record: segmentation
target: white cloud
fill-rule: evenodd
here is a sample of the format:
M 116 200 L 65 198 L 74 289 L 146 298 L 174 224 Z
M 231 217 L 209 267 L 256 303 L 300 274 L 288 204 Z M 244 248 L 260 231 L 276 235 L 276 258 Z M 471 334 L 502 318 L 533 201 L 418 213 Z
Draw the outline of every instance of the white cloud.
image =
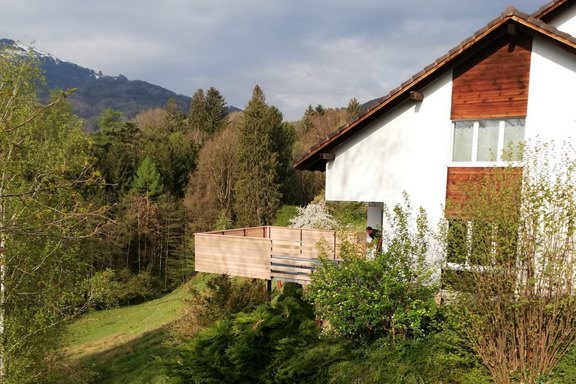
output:
M 261 84 L 269 103 L 276 105 L 290 121 L 301 117 L 307 105 L 345 106 L 351 97 L 365 101 L 385 94 L 501 13 L 507 5 L 498 0 L 480 2 L 449 0 L 276 0 L 192 0 L 101 0 L 92 2 L 72 0 L 54 0 L 43 2 L 28 0 L 0 0 L 0 37 L 11 38 L 36 47 L 60 58 L 111 75 L 123 74 L 130 79 L 139 79 L 165 87 L 179 93 L 190 95 L 197 89 L 213 86 L 219 89 L 231 105 L 244 108 L 255 84 Z M 515 7 L 531 14 L 548 0 L 515 0 Z

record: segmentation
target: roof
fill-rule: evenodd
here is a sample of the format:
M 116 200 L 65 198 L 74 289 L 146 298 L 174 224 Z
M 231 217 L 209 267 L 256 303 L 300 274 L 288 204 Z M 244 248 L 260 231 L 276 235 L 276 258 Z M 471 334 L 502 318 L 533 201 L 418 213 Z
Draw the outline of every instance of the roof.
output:
M 537 11 L 532 14 L 531 17 L 541 20 L 545 22 L 549 22 L 553 18 L 570 6 L 574 4 L 574 0 L 553 0 L 543 6 Z
M 310 150 L 295 161 L 294 168 L 304 170 L 314 170 L 325 171 L 326 158 L 331 158 L 323 154 L 332 154 L 334 150 L 345 142 L 351 137 L 361 131 L 371 123 L 389 111 L 408 100 L 411 92 L 420 92 L 423 88 L 458 64 L 469 58 L 484 48 L 491 42 L 506 34 L 511 33 L 509 25 L 515 25 L 521 31 L 544 38 L 557 45 L 576 53 L 576 39 L 569 34 L 560 31 L 554 27 L 537 18 L 521 12 L 512 7 L 508 7 L 502 14 L 445 54 L 393 90 L 359 118 L 337 129 L 322 141 L 314 146 Z M 558 10 L 574 3 L 574 0 L 554 0 L 533 15 L 549 16 Z

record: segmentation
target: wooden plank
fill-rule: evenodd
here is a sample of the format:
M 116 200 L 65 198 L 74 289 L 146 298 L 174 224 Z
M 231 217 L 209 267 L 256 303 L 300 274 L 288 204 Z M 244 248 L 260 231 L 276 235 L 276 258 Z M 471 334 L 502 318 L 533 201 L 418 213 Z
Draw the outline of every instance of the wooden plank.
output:
M 316 269 L 315 268 L 311 268 L 309 267 L 305 268 L 297 266 L 277 265 L 272 265 L 270 268 L 272 275 L 276 272 L 286 273 L 290 273 L 307 274 L 312 272 Z
M 197 252 L 195 255 L 195 259 L 199 260 L 202 259 L 211 260 L 215 262 L 239 263 L 260 264 L 270 263 L 269 255 L 233 255 L 220 253 L 206 252 Z
M 229 268 L 222 269 L 216 270 L 213 268 L 207 268 L 197 267 L 195 271 L 200 272 L 213 273 L 220 274 L 224 274 L 230 276 L 242 277 L 260 279 L 271 280 L 270 270 L 264 271 L 265 270 L 259 271 L 255 271 L 239 269 Z
M 292 274 L 279 272 L 271 274 L 272 279 L 273 278 L 281 279 L 283 278 L 297 280 L 308 282 L 312 279 L 311 278 L 310 276 L 305 274 Z
M 267 238 L 268 236 L 268 231 L 267 227 L 260 227 L 256 228 L 249 228 L 245 229 L 245 235 L 246 237 L 257 238 Z
M 270 227 L 270 237 L 274 240 L 283 240 L 300 241 L 301 235 L 301 229 L 292 228 L 274 227 Z
M 225 273 L 234 276 L 238 276 L 260 278 L 266 278 L 269 274 L 271 268 L 258 268 L 251 266 L 240 265 L 218 264 L 202 263 L 198 263 L 195 267 L 197 271 L 206 272 L 216 273 L 221 274 Z
M 483 54 L 474 57 L 455 68 L 453 72 L 452 101 L 451 120 L 514 117 L 527 116 L 527 105 L 532 38 L 526 36 L 515 38 L 505 37 L 497 41 Z
M 270 267 L 270 263 L 245 263 L 236 261 L 232 262 L 229 260 L 220 260 L 212 258 L 202 257 L 202 254 L 200 257 L 196 257 L 195 264 L 195 270 L 201 272 L 222 273 L 234 276 L 238 276 L 256 278 L 269 278 Z
M 270 269 L 270 264 L 268 263 L 263 264 L 255 263 L 247 263 L 237 262 L 231 263 L 224 260 L 216 260 L 205 258 L 201 258 L 196 260 L 195 259 L 196 267 L 208 268 L 212 268 L 216 271 L 226 269 L 240 269 L 244 270 L 265 271 Z
M 304 260 L 306 259 L 298 260 L 289 259 L 281 258 L 276 258 L 272 257 L 272 265 L 276 264 L 280 264 L 298 266 L 312 267 L 316 267 L 321 264 L 319 260 L 310 259 Z
M 195 254 L 195 260 L 200 261 L 207 260 L 208 262 L 222 264 L 229 264 L 233 265 L 237 264 L 258 265 L 270 265 L 270 260 L 267 256 L 266 258 L 256 257 L 252 257 L 232 256 L 214 253 L 203 252 Z

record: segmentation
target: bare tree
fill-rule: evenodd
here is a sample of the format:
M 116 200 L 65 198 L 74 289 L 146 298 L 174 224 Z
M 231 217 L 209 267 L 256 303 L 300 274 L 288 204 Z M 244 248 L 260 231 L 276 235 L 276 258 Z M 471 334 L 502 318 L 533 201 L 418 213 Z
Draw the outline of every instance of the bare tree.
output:
M 549 145 L 539 144 L 525 148 L 522 167 L 494 168 L 488 177 L 470 181 L 460 208 L 460 219 L 450 219 L 447 234 L 447 254 L 451 269 L 443 276 L 458 292 L 452 306 L 464 324 L 467 339 L 490 371 L 496 383 L 535 383 L 551 370 L 576 340 L 576 300 L 574 288 L 576 265 L 575 233 L 576 225 L 576 162 L 573 154 L 566 150 L 562 156 Z
M 237 130 L 234 125 L 230 125 L 207 141 L 199 153 L 199 161 L 197 169 L 190 178 L 186 195 L 183 203 L 190 220 L 191 231 L 202 231 L 214 229 L 219 219 L 227 218 L 230 223 L 233 219 L 233 214 L 236 153 Z

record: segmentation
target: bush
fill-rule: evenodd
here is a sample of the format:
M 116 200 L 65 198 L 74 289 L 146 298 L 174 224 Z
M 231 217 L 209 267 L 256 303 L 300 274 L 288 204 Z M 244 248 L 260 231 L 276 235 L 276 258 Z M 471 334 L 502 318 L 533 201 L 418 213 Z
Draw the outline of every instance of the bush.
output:
M 88 301 L 91 307 L 97 309 L 104 309 L 113 307 L 119 305 L 129 305 L 145 301 L 157 296 L 159 292 L 156 288 L 155 280 L 150 273 L 144 272 L 137 275 L 132 275 L 128 270 L 115 271 L 111 269 L 105 269 L 105 270 L 97 272 L 88 280 L 87 287 L 87 293 Z
M 268 375 L 268 366 L 277 353 L 293 350 L 307 341 L 316 337 L 316 329 L 312 307 L 302 300 L 301 289 L 292 283 L 287 283 L 284 292 L 271 302 L 259 306 L 251 312 L 239 312 L 230 319 L 220 320 L 180 346 L 177 358 L 169 363 L 171 371 L 184 382 L 209 383 L 254 383 L 263 382 Z
M 187 300 L 183 317 L 173 325 L 173 329 L 178 336 L 185 337 L 190 337 L 202 329 L 210 325 L 219 320 L 226 320 L 231 318 L 235 314 L 242 311 L 251 311 L 259 305 L 269 301 L 270 297 L 264 282 L 260 280 L 234 280 L 226 275 L 214 275 L 206 284 L 206 289 L 201 292 L 194 288 L 190 289 L 191 297 Z
M 364 249 L 345 244 L 342 248 L 340 254 L 341 261 L 337 263 L 329 260 L 323 260 L 321 265 L 312 276 L 308 296 L 314 302 L 318 316 L 328 321 L 332 329 L 339 335 L 369 341 L 382 337 L 388 337 L 392 340 L 424 337 L 436 324 L 439 312 L 433 297 L 438 288 L 430 284 L 430 272 L 425 264 L 427 233 L 426 217 L 423 212 L 416 218 L 415 233 L 413 229 L 409 204 L 403 206 L 396 206 L 391 217 L 391 226 L 394 232 L 383 242 L 385 249 L 372 260 L 366 257 Z
M 279 210 L 276 215 L 273 225 L 278 226 L 286 227 L 290 225 L 290 220 L 294 218 L 298 213 L 298 207 L 291 205 L 283 205 Z

